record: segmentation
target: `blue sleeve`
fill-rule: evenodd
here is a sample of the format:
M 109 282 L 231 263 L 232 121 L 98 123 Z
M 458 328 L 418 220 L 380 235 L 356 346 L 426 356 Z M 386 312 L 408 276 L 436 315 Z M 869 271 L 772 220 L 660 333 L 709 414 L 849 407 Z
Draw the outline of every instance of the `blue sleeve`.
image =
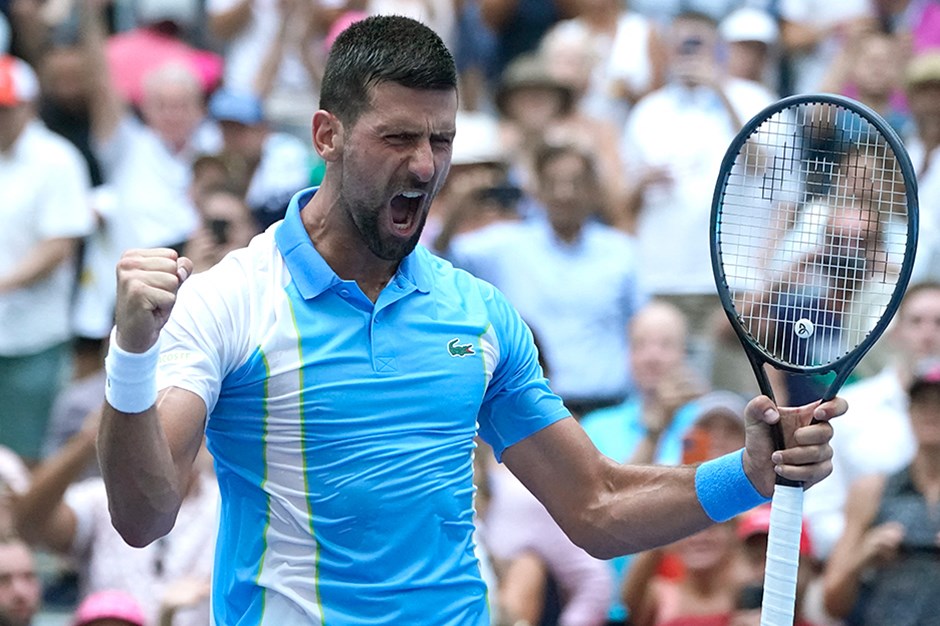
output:
M 494 353 L 496 365 L 486 391 L 478 418 L 480 435 L 492 448 L 499 461 L 505 449 L 553 423 L 570 415 L 559 396 L 552 392 L 539 364 L 537 351 L 532 334 L 520 316 L 497 290 L 493 289 L 493 298 L 489 301 L 490 327 L 482 339 Z

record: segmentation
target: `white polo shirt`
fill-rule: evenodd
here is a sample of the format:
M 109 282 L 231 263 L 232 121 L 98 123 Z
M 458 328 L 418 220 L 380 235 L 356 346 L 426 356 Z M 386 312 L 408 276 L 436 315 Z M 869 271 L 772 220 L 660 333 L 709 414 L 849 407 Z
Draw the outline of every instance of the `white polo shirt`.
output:
M 0 275 L 7 273 L 24 259 L 42 241 L 59 238 L 80 238 L 92 232 L 95 223 L 88 199 L 90 184 L 87 168 L 79 152 L 65 139 L 50 131 L 38 121 L 30 121 L 8 153 L 0 153 L 0 186 L 3 190 L 3 198 L 0 204 Z M 68 339 L 70 335 L 69 311 L 75 272 L 73 263 L 67 262 L 61 264 L 46 277 L 27 287 L 0 294 L 0 356 L 12 356 L 36 353 Z
M 210 269 L 192 276 L 181 288 L 172 315 L 162 332 L 158 387 L 176 386 L 202 397 L 209 413 L 205 436 L 215 462 L 222 500 L 212 602 L 213 622 L 222 625 L 328 624 L 387 626 L 433 623 L 437 626 L 482 626 L 489 623 L 486 593 L 474 547 L 472 456 L 477 433 L 492 446 L 496 454 L 569 414 L 542 375 L 531 333 L 503 296 L 492 287 L 418 247 L 402 261 L 396 274 L 373 304 L 354 282 L 340 279 L 314 247 L 299 214 L 315 191 L 311 188 L 294 196 L 285 218 Z

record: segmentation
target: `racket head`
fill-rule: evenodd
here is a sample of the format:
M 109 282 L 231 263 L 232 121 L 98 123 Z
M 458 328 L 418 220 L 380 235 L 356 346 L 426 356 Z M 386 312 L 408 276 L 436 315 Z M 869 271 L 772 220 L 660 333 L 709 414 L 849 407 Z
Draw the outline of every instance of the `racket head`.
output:
M 826 397 L 832 397 L 857 363 L 883 333 L 897 309 L 910 278 L 917 243 L 918 211 L 916 177 L 910 159 L 897 134 L 875 111 L 851 99 L 833 94 L 800 94 L 774 102 L 747 122 L 729 146 L 723 158 L 712 201 L 710 239 L 712 266 L 721 303 L 760 380 L 764 363 L 785 371 L 809 374 L 837 371 Z M 851 301 L 864 295 L 866 302 Z

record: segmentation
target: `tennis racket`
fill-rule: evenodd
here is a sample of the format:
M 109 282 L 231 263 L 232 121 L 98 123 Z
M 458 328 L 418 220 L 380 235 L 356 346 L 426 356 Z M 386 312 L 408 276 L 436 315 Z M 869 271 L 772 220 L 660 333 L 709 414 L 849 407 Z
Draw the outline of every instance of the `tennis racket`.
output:
M 782 99 L 763 110 L 746 124 L 731 143 L 722 162 L 713 198 L 710 229 L 711 255 L 716 284 L 724 308 L 750 362 L 762 393 L 774 398 L 765 366 L 796 374 L 827 376 L 823 401 L 833 398 L 865 353 L 882 334 L 897 309 L 910 277 L 917 242 L 918 216 L 916 180 L 910 160 L 897 135 L 877 113 L 857 102 L 838 95 L 800 95 Z M 761 626 L 789 626 L 793 624 L 802 515 L 803 485 L 778 477 L 773 497 L 761 618 Z M 771 431 L 776 449 L 784 448 L 784 435 L 778 423 Z

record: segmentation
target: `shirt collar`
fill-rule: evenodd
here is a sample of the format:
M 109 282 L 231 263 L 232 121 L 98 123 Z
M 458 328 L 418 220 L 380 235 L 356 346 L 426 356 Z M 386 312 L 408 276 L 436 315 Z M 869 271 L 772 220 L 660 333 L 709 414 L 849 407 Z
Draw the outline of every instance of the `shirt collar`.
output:
M 342 281 L 315 248 L 303 224 L 300 212 L 316 193 L 319 187 L 311 187 L 298 192 L 292 197 L 283 220 L 275 232 L 275 241 L 294 282 L 304 299 L 312 299 Z M 410 283 L 419 291 L 426 293 L 430 291 L 431 279 L 428 267 L 429 253 L 422 248 L 418 247 L 400 262 L 396 276 Z

